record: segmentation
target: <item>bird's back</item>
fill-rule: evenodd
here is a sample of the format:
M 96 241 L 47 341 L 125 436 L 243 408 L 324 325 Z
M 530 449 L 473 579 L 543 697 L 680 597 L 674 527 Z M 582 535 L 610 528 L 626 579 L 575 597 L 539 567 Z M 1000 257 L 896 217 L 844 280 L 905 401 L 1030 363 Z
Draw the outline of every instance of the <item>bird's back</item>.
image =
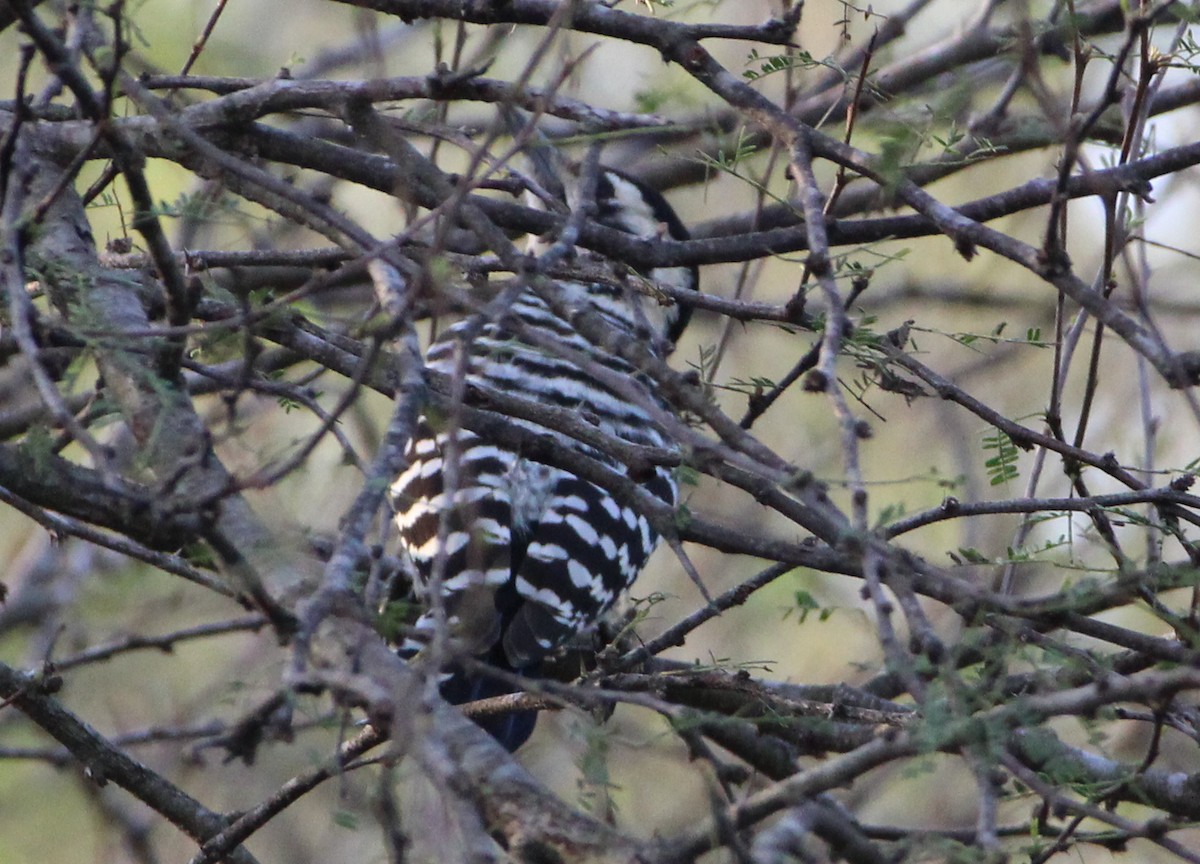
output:
M 414 563 L 428 603 L 430 584 L 439 583 L 451 656 L 472 656 L 513 673 L 533 673 L 543 658 L 602 616 L 638 575 L 658 540 L 645 517 L 604 489 L 564 469 L 541 463 L 487 436 L 460 427 L 451 411 L 446 417 L 423 416 L 408 451 L 410 465 L 391 486 L 401 543 Z M 612 337 L 638 340 L 662 357 L 677 334 L 674 320 L 657 300 L 622 284 L 560 281 L 540 289 L 525 287 L 498 320 L 483 322 L 469 318 L 448 329 L 428 350 L 427 366 L 455 380 L 570 411 L 605 434 L 633 444 L 667 447 L 667 435 L 655 419 L 665 408 L 645 374 L 611 350 L 586 338 L 570 321 L 579 312 L 599 314 Z M 628 225 L 613 217 L 611 200 L 614 187 L 625 195 L 624 216 L 632 194 L 652 194 L 617 174 L 606 173 L 599 198 L 602 220 L 609 205 L 608 224 L 626 231 L 654 218 L 648 206 L 628 217 L 642 222 Z M 563 433 L 523 418 L 511 421 L 627 474 L 621 462 Z M 678 491 L 670 470 L 660 466 L 635 478 L 657 497 L 673 506 Z M 458 702 L 504 690 L 461 681 L 452 695 Z M 673 267 L 662 275 L 694 280 L 694 271 Z M 672 212 L 670 222 L 658 220 L 677 236 L 684 231 Z M 435 616 L 426 614 L 416 629 L 432 632 Z

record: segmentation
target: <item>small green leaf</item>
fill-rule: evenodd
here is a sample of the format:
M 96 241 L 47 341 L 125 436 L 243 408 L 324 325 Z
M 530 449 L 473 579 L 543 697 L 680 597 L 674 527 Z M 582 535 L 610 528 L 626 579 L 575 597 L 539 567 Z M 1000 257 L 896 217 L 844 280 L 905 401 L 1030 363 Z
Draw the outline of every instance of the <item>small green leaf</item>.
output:
M 961 559 L 972 564 L 987 564 L 991 562 L 987 557 L 977 550 L 970 547 L 959 547 L 957 551 Z

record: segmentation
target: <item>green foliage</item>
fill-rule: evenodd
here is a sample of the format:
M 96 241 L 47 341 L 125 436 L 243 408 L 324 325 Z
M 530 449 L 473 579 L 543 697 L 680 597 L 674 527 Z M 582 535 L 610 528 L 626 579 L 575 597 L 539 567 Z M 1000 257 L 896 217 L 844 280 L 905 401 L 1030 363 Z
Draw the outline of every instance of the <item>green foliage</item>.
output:
M 1055 538 L 1046 540 L 1040 545 L 1015 547 L 1007 546 L 1003 561 L 998 563 L 1027 563 L 1046 559 L 1045 553 L 1064 547 L 1069 547 L 1072 543 L 1066 535 L 1060 535 Z
M 240 358 L 246 345 L 244 334 L 232 328 L 218 325 L 205 327 L 203 332 L 193 337 L 189 347 L 188 357 L 195 360 L 212 363 Z
M 990 558 L 978 550 L 972 547 L 958 547 L 957 553 L 948 553 L 952 559 L 957 564 L 974 564 L 979 565 L 992 563 Z
M 415 622 L 420 612 L 420 606 L 407 600 L 392 600 L 385 605 L 376 618 L 375 623 L 376 630 L 386 639 L 392 642 L 399 641 L 406 627 Z
M 988 458 L 984 463 L 985 469 L 990 479 L 990 485 L 997 486 L 1015 480 L 1019 477 L 1019 472 L 1016 464 L 1019 457 L 1019 450 L 1008 435 L 1002 431 L 997 429 L 993 434 L 984 434 L 982 447 L 986 451 L 994 451 L 995 455 Z
M 290 396 L 282 395 L 277 398 L 277 404 L 285 413 L 289 414 L 293 411 L 303 407 L 302 403 Z
M 231 196 L 225 195 L 214 198 L 204 193 L 182 193 L 172 201 L 161 200 L 152 208 L 151 215 L 161 218 L 177 218 L 203 222 L 219 222 L 219 217 L 240 213 L 237 200 Z
M 776 382 L 772 379 L 765 376 L 752 376 L 748 379 L 735 377 L 719 387 L 722 389 L 752 397 L 761 396 L 764 392 L 776 388 Z
M 715 168 L 734 174 L 738 166 L 746 159 L 758 153 L 759 148 L 747 134 L 745 127 L 741 126 L 737 130 L 732 149 L 727 151 L 723 146 L 718 148 L 715 155 L 708 164 Z
M 1200 65 L 1197 60 L 1200 56 L 1200 45 L 1191 29 L 1187 29 L 1182 35 L 1169 65 L 1195 73 L 1200 73 Z M 1172 5 L 1172 11 L 1179 10 L 1176 14 L 1189 21 L 1195 22 L 1199 14 L 1194 9 L 1190 8 L 1192 4 L 1177 3 Z
M 50 460 L 55 454 L 55 447 L 54 440 L 46 426 L 39 423 L 31 426 L 21 440 L 20 447 L 22 454 L 33 463 L 34 471 L 40 475 L 45 472 Z
M 215 569 L 217 564 L 216 559 L 210 547 L 205 543 L 198 541 L 184 547 L 180 554 L 189 564 L 195 567 L 205 569 Z
M 743 167 L 744 160 L 758 153 L 757 146 L 749 142 L 744 126 L 739 128 L 731 149 L 719 148 L 715 154 L 700 152 L 695 159 L 711 171 L 718 172 L 737 178 L 750 186 L 758 193 L 770 200 L 782 205 L 791 206 L 790 202 L 785 198 L 772 191 L 757 178 L 746 172 Z
M 877 517 L 875 525 L 876 528 L 883 527 L 904 517 L 908 511 L 905 502 L 893 502 L 882 507 Z
M 693 466 L 686 464 L 681 464 L 673 470 L 673 475 L 677 482 L 682 486 L 689 486 L 694 487 L 699 484 L 700 472 Z
M 823 607 L 808 590 L 799 589 L 794 592 L 795 607 L 785 611 L 785 618 L 794 612 L 797 616 L 797 624 L 804 624 L 810 613 L 817 612 L 819 621 L 823 622 L 829 619 L 835 610 L 831 607 Z
M 610 732 L 599 726 L 588 724 L 584 729 L 585 746 L 575 763 L 580 775 L 577 780 L 578 803 L 583 810 L 599 818 L 610 820 L 617 814 L 617 808 L 611 793 L 620 787 L 614 784 L 609 766 Z
M 877 167 L 888 188 L 894 187 L 904 176 L 904 172 L 914 161 L 921 144 L 921 137 L 915 130 L 903 125 L 895 125 L 880 139 L 877 163 Z
M 973 547 L 958 547 L 956 551 L 947 553 L 956 564 L 987 565 L 1000 565 L 1044 562 L 1048 559 L 1047 553 L 1071 545 L 1071 540 L 1065 535 L 1059 535 L 1055 538 L 1046 540 L 1039 544 L 1015 547 L 1011 546 L 1006 547 L 1004 555 L 990 556 Z M 1066 566 L 1065 562 L 1055 561 L 1060 566 Z
M 639 113 L 652 114 L 658 113 L 664 105 L 669 104 L 671 100 L 671 91 L 663 88 L 645 88 L 634 93 L 634 107 Z
M 756 49 L 752 49 L 748 54 L 745 62 L 746 66 L 757 65 L 757 69 L 746 69 L 742 74 L 747 81 L 756 81 L 770 75 L 789 70 L 798 69 L 804 70 L 823 67 L 842 72 L 840 68 L 828 62 L 815 59 L 808 51 L 796 49 L 787 54 L 771 55 L 763 55 Z
M 654 114 L 673 114 L 680 106 L 693 103 L 694 99 L 690 91 L 662 76 L 653 79 L 654 85 L 640 89 L 633 94 L 634 107 L 639 113 Z M 578 141 L 584 143 L 599 140 L 609 140 L 641 135 L 653 135 L 657 130 L 651 127 L 644 129 L 625 129 L 576 137 L 575 139 L 562 139 L 566 141 Z
M 973 844 L 966 844 L 954 838 L 933 832 L 918 838 L 912 847 L 911 860 L 918 861 L 937 861 L 943 864 L 991 864 L 997 860 L 996 853 Z
M 1022 337 L 1007 337 L 1003 335 L 1008 327 L 1008 321 L 1000 321 L 987 333 L 971 332 L 955 332 L 939 331 L 914 325 L 910 328 L 916 332 L 933 333 L 944 336 L 965 347 L 970 347 L 974 349 L 976 345 L 1026 345 L 1038 348 L 1053 348 L 1053 342 L 1044 340 L 1041 327 L 1029 326 Z

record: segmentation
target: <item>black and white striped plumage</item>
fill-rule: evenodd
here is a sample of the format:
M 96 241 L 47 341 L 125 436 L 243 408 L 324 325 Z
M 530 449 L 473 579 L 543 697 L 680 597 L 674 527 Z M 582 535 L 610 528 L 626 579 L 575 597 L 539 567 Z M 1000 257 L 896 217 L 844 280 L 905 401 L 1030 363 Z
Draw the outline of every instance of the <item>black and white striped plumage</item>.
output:
M 562 469 L 540 464 L 469 431 L 423 417 L 409 449 L 410 466 L 393 483 L 392 494 L 401 541 L 415 564 L 421 580 L 427 583 L 439 556 L 443 557 L 441 590 L 452 650 L 518 673 L 533 673 L 542 659 L 604 614 L 639 573 L 659 539 L 645 519 L 601 488 Z M 530 289 L 524 289 L 501 322 L 484 324 L 467 345 L 463 338 L 479 325 L 469 319 L 449 329 L 430 348 L 426 360 L 431 369 L 453 376 L 464 353 L 467 382 L 577 412 L 610 435 L 641 445 L 670 446 L 644 405 L 660 405 L 646 377 L 623 360 L 584 338 Z M 613 285 L 560 282 L 553 287 L 568 305 L 595 310 L 624 338 L 637 339 L 660 355 L 668 352 L 686 322 L 687 310 Z M 661 195 L 615 172 L 603 170 L 596 187 L 599 222 L 641 237 L 688 237 L 684 227 Z M 488 728 L 513 750 L 532 730 L 532 715 Z M 677 487 L 669 469 L 658 467 L 643 483 L 650 493 L 673 505 Z M 498 693 L 460 675 L 444 690 L 452 701 L 464 701 Z M 647 274 L 653 281 L 696 289 L 695 268 L 660 268 Z M 521 420 L 513 421 L 625 471 L 625 466 L 564 435 Z M 596 381 L 594 363 L 620 376 L 624 388 L 611 389 Z M 446 476 L 456 476 L 455 491 L 447 495 Z M 417 627 L 433 627 L 428 614 Z

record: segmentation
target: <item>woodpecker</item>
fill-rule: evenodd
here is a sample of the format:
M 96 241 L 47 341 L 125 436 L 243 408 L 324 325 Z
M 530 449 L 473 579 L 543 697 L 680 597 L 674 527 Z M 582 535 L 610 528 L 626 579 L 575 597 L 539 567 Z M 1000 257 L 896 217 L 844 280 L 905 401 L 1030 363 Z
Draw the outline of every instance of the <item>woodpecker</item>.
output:
M 431 574 L 438 567 L 450 658 L 472 656 L 500 670 L 535 677 L 542 661 L 574 636 L 593 626 L 635 580 L 659 540 L 646 518 L 602 488 L 565 470 L 529 459 L 512 448 L 438 418 L 421 417 L 407 453 L 408 466 L 390 487 L 400 541 L 417 569 L 418 595 L 428 605 Z M 645 405 L 667 408 L 644 373 L 581 334 L 528 286 L 499 320 L 482 323 L 469 317 L 446 330 L 427 350 L 427 367 L 450 376 L 465 372 L 466 382 L 579 413 L 607 434 L 638 445 L 673 446 Z M 661 359 L 671 352 L 691 313 L 686 305 L 666 304 L 630 287 L 560 280 L 551 289 L 573 306 L 596 312 L 624 339 L 638 340 Z M 595 189 L 596 220 L 601 224 L 645 239 L 688 239 L 688 231 L 661 194 L 627 175 L 603 167 Z M 451 666 L 441 693 L 456 704 L 513 691 L 514 687 Z M 480 724 L 513 751 L 532 734 L 536 714 L 520 712 Z M 518 424 L 605 463 L 610 469 L 628 475 L 628 466 L 572 438 L 522 419 Z M 679 492 L 670 468 L 659 466 L 635 477 L 650 493 L 672 506 Z M 698 291 L 698 273 L 694 267 L 653 268 L 641 275 L 661 285 Z M 436 623 L 428 612 L 415 625 L 419 639 L 408 642 L 409 653 L 426 642 Z M 597 367 L 619 376 L 623 386 L 610 388 L 596 378 Z

